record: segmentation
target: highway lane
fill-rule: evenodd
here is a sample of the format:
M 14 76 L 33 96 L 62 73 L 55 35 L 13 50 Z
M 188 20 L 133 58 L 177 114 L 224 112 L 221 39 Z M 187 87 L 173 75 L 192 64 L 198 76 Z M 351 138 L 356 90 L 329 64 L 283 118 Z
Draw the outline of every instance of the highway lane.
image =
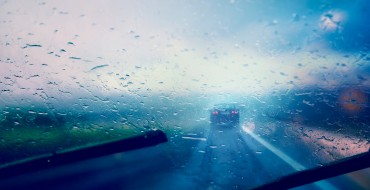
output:
M 243 131 L 240 127 L 218 126 L 206 128 L 207 140 L 199 142 L 190 160 L 184 168 L 184 173 L 193 177 L 193 186 L 203 189 L 248 189 L 275 179 L 278 177 L 294 171 L 290 166 L 284 163 L 274 154 L 262 145 L 257 142 Z

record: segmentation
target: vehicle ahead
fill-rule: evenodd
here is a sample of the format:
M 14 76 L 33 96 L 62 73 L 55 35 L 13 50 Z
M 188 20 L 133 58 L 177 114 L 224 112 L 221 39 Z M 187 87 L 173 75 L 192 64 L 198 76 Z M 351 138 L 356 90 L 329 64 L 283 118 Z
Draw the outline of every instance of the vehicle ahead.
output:
M 238 110 L 235 104 L 217 104 L 211 109 L 210 114 L 210 119 L 211 125 L 219 125 L 234 126 L 238 126 L 239 124 L 240 115 L 239 114 L 239 108 Z

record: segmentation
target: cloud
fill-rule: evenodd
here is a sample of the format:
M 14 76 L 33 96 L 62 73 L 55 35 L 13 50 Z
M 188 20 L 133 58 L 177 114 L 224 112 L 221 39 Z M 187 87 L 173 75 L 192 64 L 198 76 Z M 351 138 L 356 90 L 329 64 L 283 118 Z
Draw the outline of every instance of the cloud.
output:
M 1 17 L 4 21 L 0 25 L 2 51 L 0 52 L 2 84 L 8 84 L 3 88 L 8 91 L 1 94 L 10 97 L 15 95 L 33 97 L 42 97 L 46 95 L 55 97 L 70 98 L 87 94 L 110 95 L 120 94 L 173 92 L 184 93 L 268 93 L 274 90 L 298 88 L 313 84 L 332 89 L 352 77 L 345 77 L 349 72 L 354 74 L 357 66 L 352 64 L 358 55 L 334 50 L 331 42 L 342 35 L 346 37 L 359 31 L 352 31 L 350 27 L 361 28 L 365 13 L 354 13 L 356 6 L 348 10 L 329 8 L 310 11 L 305 3 L 299 4 L 278 3 L 278 5 L 255 1 L 249 2 L 245 1 L 226 2 L 170 1 L 151 2 L 111 1 L 103 3 L 96 1 L 81 2 L 77 4 L 71 1 L 38 3 L 28 1 L 6 3 L 2 6 Z M 359 33 L 363 37 L 353 37 L 351 43 L 367 37 L 366 28 Z M 99 65 L 110 65 L 91 71 L 90 70 Z M 341 23 L 344 17 L 347 22 Z

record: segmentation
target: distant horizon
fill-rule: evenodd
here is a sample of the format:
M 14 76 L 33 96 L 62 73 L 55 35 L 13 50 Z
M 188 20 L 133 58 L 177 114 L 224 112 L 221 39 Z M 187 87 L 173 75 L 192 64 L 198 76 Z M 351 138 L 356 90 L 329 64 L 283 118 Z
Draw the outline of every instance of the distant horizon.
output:
M 0 23 L 1 30 L 0 75 L 1 95 L 6 103 L 8 98 L 16 101 L 24 97 L 41 100 L 48 97 L 64 100 L 79 98 L 82 94 L 105 96 L 124 94 L 146 94 L 169 93 L 186 94 L 191 93 L 218 94 L 223 93 L 246 94 L 267 94 L 274 91 L 294 89 L 315 85 L 321 88 L 334 89 L 350 83 L 356 86 L 369 87 L 367 45 L 359 55 L 357 46 L 367 42 L 360 37 L 370 29 L 362 24 L 367 13 L 357 12 L 358 7 L 364 6 L 361 0 L 355 6 L 347 7 L 345 1 L 320 9 L 315 9 L 319 2 L 304 1 L 300 3 L 274 2 L 267 4 L 261 1 L 244 2 L 240 1 L 221 2 L 215 4 L 208 2 L 200 3 L 196 1 L 178 1 L 180 6 L 174 6 L 170 1 L 148 2 L 111 1 L 107 2 L 91 1 L 80 6 L 73 1 L 40 3 L 25 1 L 21 4 L 16 2 L 3 2 L 0 11 L 0 15 L 4 22 Z M 303 12 L 297 11 L 307 6 L 311 8 Z M 342 37 L 347 44 L 335 39 Z M 220 14 L 221 6 L 224 11 Z

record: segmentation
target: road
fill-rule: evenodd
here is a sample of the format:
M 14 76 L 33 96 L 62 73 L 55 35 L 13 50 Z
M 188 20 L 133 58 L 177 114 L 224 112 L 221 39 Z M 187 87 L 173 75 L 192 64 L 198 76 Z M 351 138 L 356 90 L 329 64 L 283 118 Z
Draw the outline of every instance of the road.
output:
M 276 177 L 295 171 L 289 165 L 285 164 L 275 155 L 265 147 L 254 139 L 240 128 L 231 128 L 227 126 L 218 126 L 216 127 L 210 127 L 208 131 L 208 136 L 206 141 L 201 141 L 195 149 L 193 155 L 190 160 L 186 165 L 183 172 L 189 176 L 191 180 L 187 185 L 192 189 L 199 187 L 202 189 L 248 189 L 272 180 Z
M 221 126 L 211 126 L 206 122 L 199 125 L 195 133 L 180 134 L 169 137 L 170 142 L 153 147 L 113 155 L 72 164 L 65 167 L 23 176 L 0 182 L 1 189 L 12 188 L 36 188 L 71 189 L 215 189 L 249 189 L 294 172 L 318 165 L 317 155 L 312 153 L 310 148 L 301 137 L 294 137 L 294 133 L 288 133 L 281 128 L 275 129 L 267 121 L 248 121 L 237 127 Z M 334 188 L 331 184 L 324 182 L 309 188 Z M 270 127 L 269 131 L 266 137 L 266 130 L 259 130 L 261 126 Z M 188 154 L 183 154 L 184 149 L 188 149 Z

